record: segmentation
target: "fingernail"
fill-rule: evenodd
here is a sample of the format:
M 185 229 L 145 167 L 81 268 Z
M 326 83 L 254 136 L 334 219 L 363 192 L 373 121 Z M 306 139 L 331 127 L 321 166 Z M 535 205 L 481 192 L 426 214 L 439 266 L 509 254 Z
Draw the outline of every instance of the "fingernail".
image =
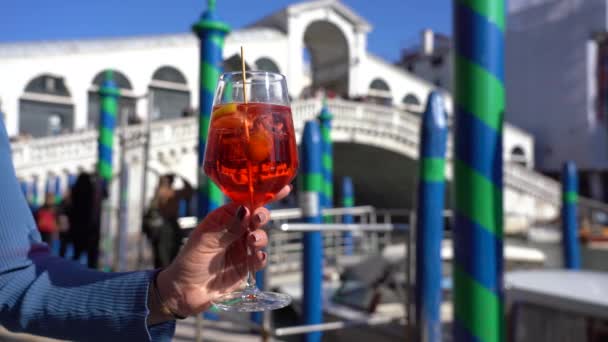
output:
M 246 214 L 246 209 L 242 206 L 240 206 L 236 213 L 236 215 L 239 221 L 242 221 Z
M 263 252 L 262 253 L 261 261 L 263 262 L 265 261 L 267 257 L 267 253 Z
M 294 187 L 292 184 L 289 184 L 290 191 L 292 191 Z
M 249 238 L 251 241 L 252 242 L 256 242 L 260 239 L 259 238 L 255 233 L 251 233 L 249 236 Z
M 263 212 L 260 212 L 256 214 L 254 218 L 255 219 L 255 223 L 258 224 L 262 223 L 265 220 L 266 216 Z

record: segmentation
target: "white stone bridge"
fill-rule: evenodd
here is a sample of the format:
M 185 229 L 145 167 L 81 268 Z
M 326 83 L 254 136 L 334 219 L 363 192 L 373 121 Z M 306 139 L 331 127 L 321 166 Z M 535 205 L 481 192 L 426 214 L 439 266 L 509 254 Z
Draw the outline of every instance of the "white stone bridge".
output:
M 363 202 L 366 198 L 359 193 L 387 193 L 401 191 L 390 195 L 395 199 L 387 205 L 394 207 L 409 207 L 412 202 L 417 166 L 420 120 L 420 114 L 389 107 L 343 100 L 328 100 L 329 109 L 334 116 L 332 135 L 336 151 L 336 177 L 354 174 L 371 174 L 368 178 L 361 176 L 358 183 L 368 190 L 357 191 L 357 204 L 375 204 Z M 505 210 L 508 227 L 515 229 L 519 225 L 536 220 L 550 220 L 558 217 L 561 192 L 557 182 L 531 170 L 533 145 L 532 139 L 528 135 L 509 125 L 505 125 L 504 140 L 504 156 Z M 97 131 L 88 130 L 82 132 L 16 142 L 12 143 L 13 159 L 18 177 L 22 180 L 30 182 L 36 179 L 39 193 L 43 193 L 46 180 L 61 175 L 63 188 L 68 174 L 94 170 L 97 156 Z M 197 137 L 197 118 L 189 118 L 156 121 L 150 124 L 150 139 L 148 159 L 148 176 L 147 197 L 151 196 L 158 174 L 168 172 L 175 172 L 196 183 Z M 142 166 L 146 126 L 142 124 L 129 126 L 124 130 L 125 146 L 124 151 L 130 172 L 129 197 L 131 230 L 135 231 L 138 227 L 141 203 Z M 293 101 L 292 107 L 298 139 L 305 121 L 315 119 L 321 108 L 321 101 L 317 99 Z M 364 149 L 370 150 L 373 155 L 381 155 L 386 165 L 367 164 Z M 449 134 L 446 176 L 451 179 L 452 138 Z M 406 184 L 400 191 L 391 187 L 391 178 L 404 179 Z M 121 147 L 117 136 L 115 145 L 114 164 L 117 170 Z M 117 194 L 117 180 L 111 193 Z M 114 206 L 117 206 L 117 197 L 113 196 Z M 377 169 L 383 169 L 381 174 L 376 174 Z

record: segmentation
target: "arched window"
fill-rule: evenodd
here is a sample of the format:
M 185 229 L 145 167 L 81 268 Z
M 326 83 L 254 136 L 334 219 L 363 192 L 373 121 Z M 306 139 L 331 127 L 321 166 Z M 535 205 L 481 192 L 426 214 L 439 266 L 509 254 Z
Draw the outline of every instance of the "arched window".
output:
M 255 63 L 257 70 L 267 71 L 276 73 L 280 73 L 280 71 L 276 63 L 272 60 L 269 58 L 263 57 L 258 59 Z
M 163 66 L 156 70 L 153 74 L 149 89 L 153 96 L 153 109 L 152 120 L 163 119 L 177 118 L 188 115 L 193 112 L 190 106 L 190 91 L 187 85 L 186 79 L 182 72 L 175 68 L 170 66 Z
M 119 71 L 113 69 L 112 77 L 120 92 L 117 125 L 121 124 L 124 116 L 129 124 L 138 122 L 138 117 L 136 113 L 136 100 L 132 90 L 132 85 L 126 75 Z M 93 78 L 88 97 L 88 128 L 98 128 L 100 111 L 99 90 L 105 78 L 105 71 L 101 71 Z
M 74 120 L 74 109 L 71 98 L 71 95 L 66 85 L 63 77 L 57 75 L 47 74 L 43 74 L 31 80 L 26 86 L 19 102 L 19 132 L 23 135 L 30 135 L 36 137 L 55 135 L 66 132 L 72 131 Z
M 387 82 L 379 78 L 375 78 L 370 84 L 368 92 L 368 100 L 374 103 L 386 105 L 392 105 L 392 97 L 391 93 L 390 88 Z
M 228 58 L 223 61 L 223 71 L 226 72 L 232 72 L 241 71 L 242 67 L 241 66 L 241 59 L 239 55 L 235 54 Z M 246 63 L 246 69 L 248 70 L 252 70 L 250 66 Z
M 527 166 L 527 160 L 525 152 L 523 148 L 519 146 L 515 146 L 511 151 L 510 156 L 511 154 L 510 161 L 519 164 L 523 166 Z
M 417 96 L 413 94 L 407 94 L 402 100 L 402 104 L 407 105 L 421 106 L 420 105 L 421 103 Z

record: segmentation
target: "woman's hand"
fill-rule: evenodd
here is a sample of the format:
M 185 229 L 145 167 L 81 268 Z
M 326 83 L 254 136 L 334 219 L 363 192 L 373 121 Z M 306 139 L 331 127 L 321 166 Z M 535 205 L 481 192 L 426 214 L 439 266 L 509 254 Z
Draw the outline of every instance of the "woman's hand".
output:
M 186 244 L 172 263 L 158 275 L 158 290 L 166 306 L 174 313 L 184 316 L 197 314 L 209 308 L 213 299 L 221 295 L 236 290 L 242 283 L 247 274 L 247 264 L 256 271 L 266 266 L 267 254 L 261 250 L 268 244 L 268 238 L 265 231 L 258 229 L 269 221 L 270 215 L 269 211 L 262 207 L 251 213 L 244 207 L 231 203 L 219 208 L 208 215 L 191 234 Z M 286 185 L 273 200 L 280 200 L 289 194 L 291 187 Z M 252 255 L 247 255 L 247 244 L 252 251 Z

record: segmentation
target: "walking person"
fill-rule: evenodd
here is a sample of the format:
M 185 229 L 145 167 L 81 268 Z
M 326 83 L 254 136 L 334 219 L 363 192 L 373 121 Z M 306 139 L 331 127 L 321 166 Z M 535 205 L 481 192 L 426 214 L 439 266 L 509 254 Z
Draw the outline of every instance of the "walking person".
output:
M 182 189 L 175 189 L 175 174 L 167 174 L 160 177 L 156 192 L 144 220 L 144 229 L 152 246 L 153 250 L 155 267 L 163 267 L 169 265 L 178 253 L 182 238 L 181 229 L 178 222 L 179 214 L 179 202 L 182 200 L 188 200 L 192 197 L 194 192 L 192 187 L 186 179 L 181 178 L 183 185 Z
M 71 193 L 71 207 L 69 217 L 70 234 L 74 248 L 73 260 L 79 260 L 83 252 L 87 252 L 87 263 L 90 268 L 96 269 L 98 265 L 100 230 L 98 207 L 96 204 L 96 189 L 93 179 L 89 173 L 81 173 L 74 184 Z

